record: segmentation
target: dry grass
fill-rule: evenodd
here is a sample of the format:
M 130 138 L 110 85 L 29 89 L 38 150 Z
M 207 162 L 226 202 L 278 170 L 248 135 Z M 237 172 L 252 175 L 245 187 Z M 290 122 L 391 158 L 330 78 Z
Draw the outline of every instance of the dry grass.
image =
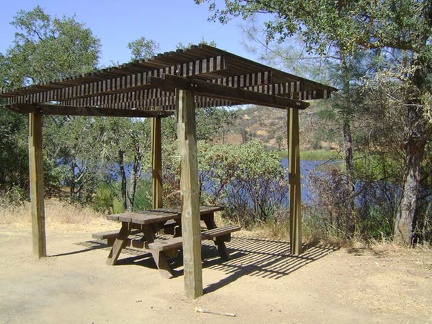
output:
M 107 221 L 104 215 L 89 208 L 85 208 L 77 205 L 72 205 L 55 199 L 45 200 L 46 229 L 60 231 L 94 232 L 119 228 L 118 222 Z M 336 247 L 340 247 L 352 251 L 368 251 L 371 253 L 379 255 L 403 255 L 410 254 L 414 257 L 417 253 L 421 254 L 431 252 L 432 248 L 428 245 L 419 245 L 414 249 L 398 245 L 389 240 L 374 241 L 367 243 L 361 241 L 353 240 L 328 239 L 324 240 L 304 236 L 304 242 L 310 244 L 319 243 Z M 2 204 L 0 206 L 0 227 L 22 229 L 30 231 L 31 227 L 30 204 L 28 202 L 17 206 Z M 269 223 L 258 225 L 247 231 L 244 229 L 238 234 L 242 236 L 250 236 L 284 240 L 289 240 L 289 226 L 288 222 L 267 222 Z M 217 224 L 226 225 L 227 222 L 218 211 L 215 215 L 215 220 Z
M 46 227 L 49 231 L 50 229 L 75 231 L 107 229 L 114 228 L 118 228 L 118 224 L 106 220 L 103 214 L 97 213 L 91 209 L 62 202 L 56 199 L 50 199 L 45 201 L 45 209 Z M 31 229 L 30 203 L 27 202 L 17 206 L 3 206 L 0 210 L 0 227 Z

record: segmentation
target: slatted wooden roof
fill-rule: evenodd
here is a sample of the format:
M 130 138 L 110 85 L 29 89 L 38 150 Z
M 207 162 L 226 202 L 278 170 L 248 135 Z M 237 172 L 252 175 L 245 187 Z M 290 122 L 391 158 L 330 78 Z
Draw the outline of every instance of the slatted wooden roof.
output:
M 328 98 L 335 88 L 293 75 L 247 59 L 208 45 L 201 44 L 187 49 L 164 53 L 147 60 L 140 60 L 78 76 L 3 92 L 0 96 L 8 99 L 5 107 L 23 113 L 31 112 L 35 109 L 43 109 L 44 114 L 143 116 L 166 115 L 175 109 L 175 89 L 192 90 L 195 94 L 195 107 L 231 106 L 242 104 L 255 104 L 280 108 L 293 107 L 303 109 L 309 105 L 305 100 Z

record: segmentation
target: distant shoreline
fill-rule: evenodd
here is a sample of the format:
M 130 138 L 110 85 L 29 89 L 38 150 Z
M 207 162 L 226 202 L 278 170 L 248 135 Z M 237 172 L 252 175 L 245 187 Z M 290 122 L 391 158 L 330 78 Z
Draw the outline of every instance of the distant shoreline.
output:
M 301 160 L 318 161 L 322 161 L 334 159 L 340 159 L 342 158 L 339 152 L 335 150 L 307 150 L 305 151 L 300 151 L 300 158 Z M 287 158 L 288 154 L 287 150 L 283 150 L 281 151 L 277 151 L 277 154 L 282 158 Z

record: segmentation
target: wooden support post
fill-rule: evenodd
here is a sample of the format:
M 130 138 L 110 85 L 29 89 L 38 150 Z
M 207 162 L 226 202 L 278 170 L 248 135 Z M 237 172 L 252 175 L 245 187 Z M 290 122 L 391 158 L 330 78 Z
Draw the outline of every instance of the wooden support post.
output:
M 31 212 L 32 224 L 32 231 L 33 253 L 36 258 L 46 257 L 46 245 L 45 222 L 44 199 L 43 163 L 42 142 L 42 113 L 29 113 L 29 163 L 30 185 Z
M 299 126 L 299 122 L 298 109 L 289 108 L 287 111 L 288 143 L 288 160 L 290 192 L 290 244 L 291 254 L 297 255 L 302 252 L 302 240 L 301 217 L 301 198 L 300 175 Z
M 152 140 L 152 190 L 153 208 L 163 208 L 162 195 L 162 159 L 161 136 L 161 117 L 156 117 L 152 119 L 152 126 L 151 130 Z
M 184 275 L 185 293 L 188 298 L 195 299 L 203 295 L 201 252 L 200 215 L 197 152 L 196 129 L 194 102 L 194 97 L 193 93 L 189 91 L 176 89 L 178 138 L 181 160 L 181 175 L 180 186 L 182 206 L 182 231 L 183 243 Z

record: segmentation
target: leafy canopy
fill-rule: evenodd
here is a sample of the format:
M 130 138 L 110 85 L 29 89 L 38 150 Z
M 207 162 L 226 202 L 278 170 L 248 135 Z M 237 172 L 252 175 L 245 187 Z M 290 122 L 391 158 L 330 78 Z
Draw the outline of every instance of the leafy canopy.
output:
M 19 87 L 37 83 L 42 83 L 57 79 L 88 72 L 95 69 L 98 62 L 100 50 L 100 40 L 93 35 L 90 29 L 86 28 L 73 17 L 54 18 L 45 13 L 41 7 L 37 6 L 31 11 L 19 11 L 11 23 L 17 30 L 13 44 L 1 58 L 3 69 L 7 70 L 7 75 L 1 74 L 5 87 Z

